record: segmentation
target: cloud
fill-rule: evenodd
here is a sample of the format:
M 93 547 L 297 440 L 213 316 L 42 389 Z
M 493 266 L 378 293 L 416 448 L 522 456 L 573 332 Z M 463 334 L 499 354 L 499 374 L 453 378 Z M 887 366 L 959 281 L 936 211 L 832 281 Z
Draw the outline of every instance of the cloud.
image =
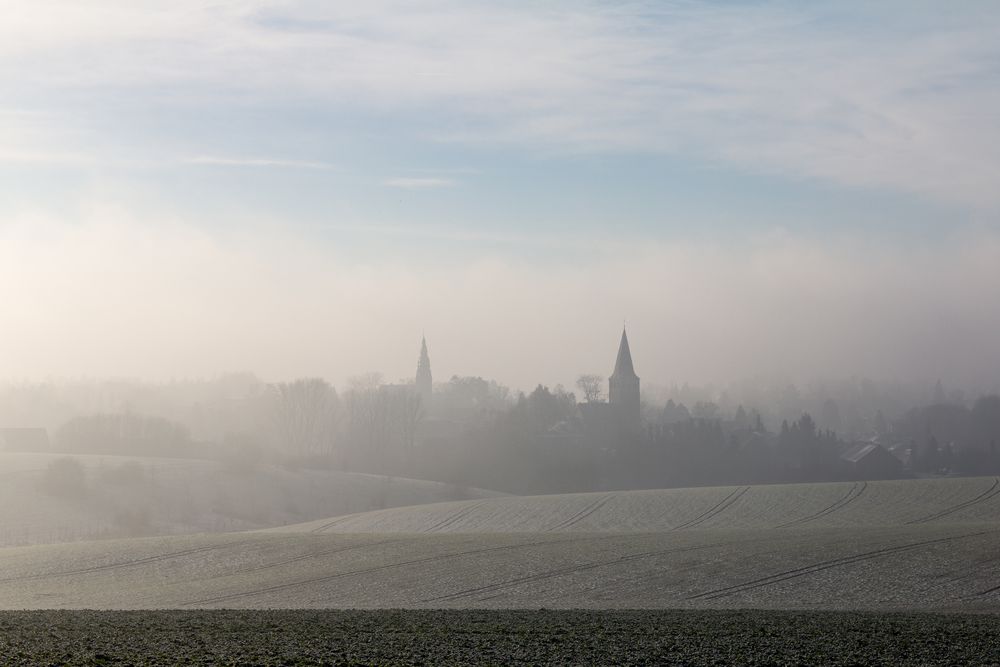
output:
M 434 177 L 398 177 L 388 179 L 382 183 L 390 187 L 406 189 L 430 189 L 454 187 L 457 183 L 454 179 Z
M 448 0 L 418 4 L 381 0 L 360 4 L 234 0 L 223 4 L 183 0 L 156 8 L 109 0 L 79 5 L 39 0 L 9 11 L 0 29 L 0 90 L 12 99 L 53 97 L 55 107 L 79 95 L 99 100 L 128 90 L 129 98 L 203 104 L 375 111 L 399 128 L 413 115 L 433 109 L 439 122 L 411 132 L 461 142 L 516 145 L 531 150 L 658 152 L 848 186 L 892 189 L 995 212 L 1000 206 L 1000 129 L 994 121 L 1000 107 L 999 41 L 1000 9 L 995 3 L 971 2 L 946 11 L 933 4 L 891 3 L 646 3 L 495 3 Z
M 266 158 L 240 158 L 209 156 L 200 156 L 183 161 L 189 164 L 230 167 L 270 167 L 304 169 L 331 169 L 335 166 L 327 162 Z

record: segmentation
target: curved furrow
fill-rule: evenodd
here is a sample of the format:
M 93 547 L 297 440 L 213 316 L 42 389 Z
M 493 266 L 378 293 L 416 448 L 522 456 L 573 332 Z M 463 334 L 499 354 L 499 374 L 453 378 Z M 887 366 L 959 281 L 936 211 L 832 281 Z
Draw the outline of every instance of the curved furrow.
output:
M 422 531 L 426 533 L 431 532 L 438 532 L 456 523 L 471 514 L 473 511 L 487 502 L 485 500 L 467 506 L 448 516 L 443 519 L 436 524 Z
M 715 505 L 696 517 L 688 521 L 671 528 L 668 530 L 680 530 L 694 523 L 708 518 L 711 513 L 719 508 L 736 494 L 740 489 L 735 489 Z
M 574 525 L 585 518 L 591 515 L 613 498 L 613 494 L 609 494 L 604 496 L 589 504 L 584 508 L 569 518 L 564 520 L 558 524 L 547 529 L 547 532 L 551 532 L 564 529 Z
M 907 551 L 934 544 L 950 542 L 988 534 L 995 531 L 980 531 L 974 533 L 920 541 L 822 561 L 805 566 L 784 571 L 775 574 L 741 583 L 708 591 L 687 597 L 686 600 L 715 599 L 779 583 L 829 569 Z
M 701 515 L 685 523 L 670 529 L 677 530 L 685 529 L 697 526 L 717 516 L 726 510 L 731 506 L 748 491 L 750 487 L 746 486 L 734 491 L 719 503 Z
M 356 519 L 360 516 L 366 516 L 370 517 L 384 515 L 388 513 L 394 513 L 392 511 L 407 508 L 387 508 L 385 509 L 364 511 L 359 513 L 353 513 L 335 517 L 326 523 L 316 528 L 312 529 L 308 532 L 316 534 L 322 533 L 330 528 L 348 521 L 352 519 Z M 367 529 L 359 532 L 369 532 Z
M 803 517 L 774 527 L 777 528 L 783 528 L 807 523 L 831 514 L 845 507 L 853 502 L 864 493 L 867 488 L 867 482 L 854 482 L 852 486 L 845 495 L 830 505 L 811 515 Z
M 908 524 L 917 524 L 929 522 L 957 512 L 987 501 L 1000 494 L 1000 477 L 994 479 L 992 486 L 988 489 L 977 496 L 971 499 L 955 505 L 925 517 L 905 522 Z
M 979 596 L 990 595 L 988 594 L 1000 592 L 1000 584 L 992 587 L 985 590 L 981 591 L 977 594 Z M 980 566 L 986 563 L 991 563 L 1000 560 L 1000 556 L 995 556 L 991 558 L 984 562 L 979 563 Z
M 484 593 L 490 593 L 528 583 L 574 574 L 580 572 L 598 568 L 616 565 L 646 558 L 669 554 L 701 550 L 722 546 L 721 544 L 709 544 L 686 547 L 680 547 L 630 555 L 599 561 L 553 569 L 547 571 L 494 583 L 432 598 L 424 599 L 419 602 L 423 603 L 449 601 Z
M 159 554 L 147 557 L 95 566 L 54 572 L 3 578 L 0 578 L 0 583 L 20 581 L 30 581 L 86 574 L 149 564 L 201 553 L 228 548 L 241 546 L 252 543 L 249 540 L 218 545 L 212 545 Z
M 985 590 L 978 593 L 978 595 L 987 595 L 996 592 L 1000 591 L 1000 585 L 993 587 Z
M 436 555 L 361 569 L 321 576 L 253 590 L 201 599 L 183 603 L 179 606 L 191 606 L 211 604 L 260 595 L 338 579 L 356 575 L 366 574 L 414 565 L 437 562 L 479 554 L 553 544 L 560 544 L 588 540 L 607 539 L 620 536 L 608 535 L 610 536 L 572 538 L 564 540 L 540 540 L 532 542 L 494 547 L 489 547 Z
M 348 514 L 334 519 L 314 529 L 310 530 L 311 533 L 317 534 L 321 533 L 334 526 L 344 522 L 357 515 L 353 514 Z
M 255 572 L 322 557 L 366 548 L 386 545 L 405 541 L 409 538 L 399 538 L 342 547 L 317 551 L 308 553 L 278 561 L 242 568 L 235 569 L 226 573 L 228 575 L 243 574 L 251 572 Z
M 572 519 L 561 528 L 565 529 L 575 525 L 584 519 L 592 515 L 600 509 L 615 496 L 609 494 L 594 506 L 582 514 Z
M 481 593 L 491 593 L 526 583 L 530 583 L 573 574 L 593 569 L 618 565 L 664 555 L 703 550 L 722 547 L 745 546 L 756 542 L 769 541 L 771 537 L 763 537 L 734 541 L 717 542 L 708 544 L 671 548 L 633 554 L 577 565 L 559 568 L 535 574 L 468 589 L 445 595 L 427 599 L 420 601 L 424 603 L 455 600 Z

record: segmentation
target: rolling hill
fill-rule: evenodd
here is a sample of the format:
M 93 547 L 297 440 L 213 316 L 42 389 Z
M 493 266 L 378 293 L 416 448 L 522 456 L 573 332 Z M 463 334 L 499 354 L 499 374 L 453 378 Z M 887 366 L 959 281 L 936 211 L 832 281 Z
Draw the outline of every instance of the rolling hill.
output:
M 216 461 L 116 456 L 0 453 L 0 546 L 23 545 L 127 537 L 256 529 L 373 509 L 490 496 L 491 492 L 420 480 L 334 471 L 290 470 L 268 465 L 236 466 Z
M 0 549 L 0 607 L 12 608 L 718 608 L 1000 611 L 1000 481 L 992 478 L 892 482 L 692 489 L 478 500 L 382 510 L 260 532 L 160 537 Z
M 871 527 L 951 523 L 1000 522 L 1000 477 L 963 478 L 696 488 L 519 497 L 504 497 L 396 508 L 356 514 L 279 529 L 294 532 L 338 533 L 539 532 L 656 532 L 681 530 L 827 528 Z

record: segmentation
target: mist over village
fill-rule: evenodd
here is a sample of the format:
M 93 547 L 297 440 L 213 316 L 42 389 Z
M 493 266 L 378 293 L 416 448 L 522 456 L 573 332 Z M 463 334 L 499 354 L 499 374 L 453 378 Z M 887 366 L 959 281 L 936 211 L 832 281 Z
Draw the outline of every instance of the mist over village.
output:
M 121 456 L 218 461 L 229 475 L 254 475 L 262 465 L 290 471 L 335 470 L 379 475 L 387 488 L 395 476 L 445 483 L 461 494 L 473 487 L 519 494 L 537 494 L 675 487 L 986 475 L 1000 472 L 1000 397 L 995 393 L 976 396 L 938 381 L 925 388 L 854 379 L 797 385 L 748 382 L 721 389 L 686 385 L 642 387 L 626 329 L 604 365 L 613 367 L 609 375 L 582 373 L 572 386 L 537 384 L 532 390 L 515 390 L 491 379 L 460 374 L 436 380 L 426 337 L 421 339 L 413 377 L 391 382 L 375 371 L 351 377 L 340 389 L 319 376 L 269 384 L 250 373 L 232 373 L 212 380 L 168 382 L 92 381 L 8 385 L 0 395 L 1 437 L 6 452 L 62 454 L 48 464 L 40 487 L 52 496 L 101 496 L 108 479 L 155 480 L 155 462 L 110 463 Z M 138 535 L 163 531 L 162 500 L 154 482 L 113 510 L 62 532 Z M 270 512 L 259 517 L 220 491 L 200 524 L 240 526 L 266 525 Z M 347 504 L 350 509 L 385 509 L 385 490 Z M 98 470 L 87 473 L 72 455 L 98 456 Z M 6 533 L 17 542 L 17 530 Z
M 0 15 L 0 665 L 1000 665 L 1000 3 L 972 0 L 960 4 L 672 0 L 430 1 L 203 0 L 11 0 Z

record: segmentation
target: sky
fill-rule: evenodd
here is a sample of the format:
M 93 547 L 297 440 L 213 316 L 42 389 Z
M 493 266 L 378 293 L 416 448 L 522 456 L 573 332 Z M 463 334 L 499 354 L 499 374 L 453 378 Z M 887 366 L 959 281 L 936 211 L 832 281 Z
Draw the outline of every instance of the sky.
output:
M 651 383 L 721 382 L 770 373 L 799 380 L 834 375 L 990 387 L 1000 374 L 1000 5 L 993 2 L 582 2 L 457 1 L 336 3 L 287 0 L 74 0 L 7 0 L 0 38 L 0 379 L 21 380 L 125 377 L 162 381 L 250 370 L 271 381 L 318 374 L 340 384 L 353 375 L 379 370 L 389 381 L 413 376 L 421 334 L 427 336 L 436 379 L 477 374 L 517 387 L 571 382 L 581 373 L 610 374 L 622 325 L 627 322 L 638 374 Z

